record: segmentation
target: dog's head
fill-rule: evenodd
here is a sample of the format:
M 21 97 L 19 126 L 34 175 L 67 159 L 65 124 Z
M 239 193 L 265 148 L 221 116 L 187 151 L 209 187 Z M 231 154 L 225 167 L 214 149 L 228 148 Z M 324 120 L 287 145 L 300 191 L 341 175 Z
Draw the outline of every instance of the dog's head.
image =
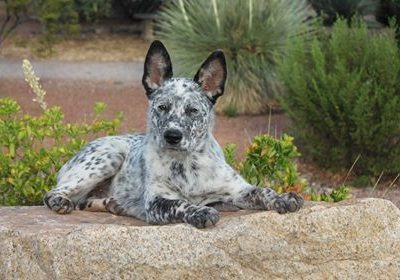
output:
M 219 50 L 212 53 L 204 62 L 193 79 L 183 78 L 172 78 L 173 73 L 171 61 L 168 53 L 164 45 L 159 41 L 154 41 L 151 45 L 147 54 L 144 65 L 144 73 L 142 81 L 144 87 L 150 103 L 148 114 L 148 133 L 151 140 L 156 142 L 161 149 L 168 149 L 182 151 L 194 151 L 202 149 L 206 141 L 210 135 L 213 124 L 213 106 L 218 98 L 223 94 L 227 73 L 225 59 L 223 52 Z

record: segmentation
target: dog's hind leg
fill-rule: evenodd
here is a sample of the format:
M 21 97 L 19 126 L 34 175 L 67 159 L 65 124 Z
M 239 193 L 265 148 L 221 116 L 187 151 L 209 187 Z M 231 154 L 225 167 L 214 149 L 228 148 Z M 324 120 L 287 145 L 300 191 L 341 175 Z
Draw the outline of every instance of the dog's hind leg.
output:
M 49 208 L 58 213 L 62 214 L 66 214 L 72 211 L 78 203 L 85 201 L 89 193 L 108 179 L 114 176 L 119 170 L 125 158 L 126 144 L 124 141 L 112 141 L 112 138 L 105 138 L 100 141 L 95 141 L 89 144 L 67 163 L 60 171 L 56 188 L 47 193 L 44 198 L 44 202 Z

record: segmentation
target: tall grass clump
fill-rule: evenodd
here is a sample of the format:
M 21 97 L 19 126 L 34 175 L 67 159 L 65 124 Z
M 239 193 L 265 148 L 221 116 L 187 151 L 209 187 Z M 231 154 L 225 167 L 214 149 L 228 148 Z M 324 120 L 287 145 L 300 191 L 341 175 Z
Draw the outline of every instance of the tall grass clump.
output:
M 281 87 L 276 75 L 276 62 L 275 55 L 283 55 L 288 38 L 301 34 L 307 39 L 312 33 L 314 20 L 309 18 L 312 11 L 305 0 L 270 0 L 262 1 L 222 0 L 184 1 L 169 1 L 161 11 L 158 23 L 158 37 L 165 42 L 178 66 L 178 74 L 187 75 L 193 75 L 203 60 L 215 49 L 222 49 L 227 57 L 228 71 L 228 80 L 225 95 L 221 98 L 217 107 L 218 111 L 234 110 L 238 114 L 247 113 L 254 114 L 268 111 L 270 106 L 276 106 L 276 97 L 280 92 Z
M 349 168 L 360 155 L 356 168 L 360 173 L 377 175 L 383 172 L 390 174 L 398 173 L 400 169 L 400 57 L 395 38 L 395 31 L 393 27 L 375 34 L 369 32 L 365 23 L 354 19 L 349 26 L 346 20 L 340 19 L 334 25 L 332 33 L 310 43 L 299 37 L 292 41 L 286 59 L 280 63 L 279 72 L 287 91 L 283 96 L 282 103 L 292 120 L 296 139 L 300 140 L 303 148 L 303 154 L 309 155 L 323 165 L 331 167 Z

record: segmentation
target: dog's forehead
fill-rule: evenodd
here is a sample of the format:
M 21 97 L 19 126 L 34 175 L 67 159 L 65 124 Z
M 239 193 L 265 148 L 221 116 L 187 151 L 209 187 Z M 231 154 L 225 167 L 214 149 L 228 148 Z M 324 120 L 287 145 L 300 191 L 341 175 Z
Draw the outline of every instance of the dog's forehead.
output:
M 167 81 L 166 81 L 162 88 L 162 94 L 167 95 L 175 96 L 176 97 L 185 98 L 190 96 L 194 96 L 198 95 L 199 96 L 203 94 L 199 85 L 192 80 L 191 79 L 183 78 L 173 78 Z

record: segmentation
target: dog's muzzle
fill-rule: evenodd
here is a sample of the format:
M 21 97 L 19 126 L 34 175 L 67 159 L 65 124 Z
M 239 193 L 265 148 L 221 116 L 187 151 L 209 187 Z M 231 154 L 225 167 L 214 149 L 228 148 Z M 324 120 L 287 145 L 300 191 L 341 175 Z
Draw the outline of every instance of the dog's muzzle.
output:
M 171 145 L 175 145 L 181 142 L 181 141 L 183 137 L 182 132 L 176 129 L 170 129 L 166 131 L 165 130 L 164 137 L 167 143 Z

